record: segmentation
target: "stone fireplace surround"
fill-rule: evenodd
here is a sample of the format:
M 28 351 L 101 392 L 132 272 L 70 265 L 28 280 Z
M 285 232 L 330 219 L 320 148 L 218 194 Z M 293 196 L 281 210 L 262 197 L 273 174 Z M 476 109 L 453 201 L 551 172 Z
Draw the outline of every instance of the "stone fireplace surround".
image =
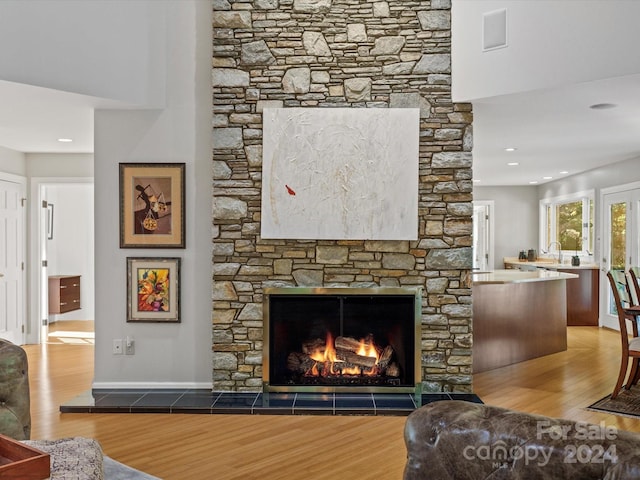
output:
M 214 283 L 213 300 L 213 386 L 217 391 L 258 392 L 262 389 L 263 323 L 263 294 L 266 287 L 421 287 L 423 291 L 420 340 L 422 391 L 427 392 L 471 392 L 471 292 L 469 278 L 472 240 L 471 105 L 451 102 L 450 46 L 450 0 L 413 1 L 267 0 L 226 2 L 214 1 L 213 111 L 214 175 L 213 240 Z M 420 108 L 418 239 L 414 241 L 347 240 L 266 240 L 260 238 L 262 127 L 262 109 L 267 107 Z

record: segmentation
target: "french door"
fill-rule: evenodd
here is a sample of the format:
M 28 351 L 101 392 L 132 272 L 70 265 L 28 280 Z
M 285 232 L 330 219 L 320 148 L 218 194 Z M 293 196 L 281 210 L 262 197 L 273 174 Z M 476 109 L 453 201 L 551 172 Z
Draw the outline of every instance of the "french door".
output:
M 638 230 L 640 226 L 640 188 L 631 189 L 603 194 L 602 210 L 603 226 L 602 258 L 600 280 L 600 317 L 602 326 L 619 329 L 615 306 L 609 282 L 606 276 L 607 272 L 612 269 L 618 269 L 626 271 L 632 266 L 640 266 L 640 236 Z

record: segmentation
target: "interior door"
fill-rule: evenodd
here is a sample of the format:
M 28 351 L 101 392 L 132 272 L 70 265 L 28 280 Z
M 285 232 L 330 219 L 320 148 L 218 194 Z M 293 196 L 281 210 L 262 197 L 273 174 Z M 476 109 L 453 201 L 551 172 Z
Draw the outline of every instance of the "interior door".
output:
M 478 271 L 486 271 L 494 269 L 493 260 L 492 230 L 492 202 L 485 202 L 480 201 L 474 202 L 473 209 L 473 270 Z
M 25 185 L 15 182 L 0 180 L 0 337 L 17 344 L 24 344 L 25 304 L 25 208 L 23 204 L 25 197 Z
M 639 266 L 640 244 L 638 232 L 640 205 L 640 189 L 634 189 L 620 192 L 605 194 L 603 198 L 603 208 L 602 212 L 604 225 L 603 252 L 600 281 L 601 289 L 601 308 L 600 315 L 602 326 L 618 329 L 618 322 L 611 290 L 606 274 L 610 269 L 617 269 L 628 271 L 630 266 Z

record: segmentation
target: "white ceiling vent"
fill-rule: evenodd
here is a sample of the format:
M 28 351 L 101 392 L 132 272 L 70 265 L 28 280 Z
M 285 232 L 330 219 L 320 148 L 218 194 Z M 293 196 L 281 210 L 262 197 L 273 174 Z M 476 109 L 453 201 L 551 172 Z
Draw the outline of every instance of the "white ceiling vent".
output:
M 506 9 L 501 9 L 483 14 L 483 51 L 487 51 L 505 47 L 507 46 L 507 14 Z

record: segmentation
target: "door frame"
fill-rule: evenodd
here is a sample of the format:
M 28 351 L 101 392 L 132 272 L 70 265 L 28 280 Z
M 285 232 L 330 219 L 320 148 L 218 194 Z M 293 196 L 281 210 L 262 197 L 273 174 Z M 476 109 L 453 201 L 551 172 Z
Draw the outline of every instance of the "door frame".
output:
M 608 211 L 605 207 L 605 197 L 609 195 L 629 193 L 631 208 L 630 212 L 631 226 L 631 234 L 627 240 L 627 253 L 625 261 L 625 269 L 634 264 L 640 264 L 640 236 L 637 231 L 640 226 L 640 181 L 601 189 L 599 197 L 600 208 L 599 212 L 600 222 L 600 249 L 599 254 L 600 260 L 599 302 L 600 306 L 599 319 L 599 326 L 619 330 L 617 317 L 610 315 L 608 311 L 610 294 L 610 285 L 607 276 L 609 268 L 608 260 L 609 248 L 607 227 L 608 223 L 607 219 Z
M 42 202 L 46 200 L 43 189 L 48 186 L 58 186 L 66 184 L 94 184 L 94 177 L 31 177 L 30 182 L 30 227 L 29 246 L 30 258 L 33 259 L 29 270 L 30 276 L 29 288 L 32 307 L 30 311 L 27 343 L 33 343 L 38 344 L 42 342 L 42 332 L 43 320 L 48 320 L 48 296 L 46 272 L 46 268 L 42 268 L 42 261 L 46 259 L 46 245 L 47 238 L 46 223 L 47 209 L 42 207 Z
M 495 253 L 494 220 L 495 200 L 473 200 L 474 217 L 475 219 L 475 207 L 484 207 L 488 218 L 486 218 L 485 225 L 487 236 L 487 240 L 486 251 L 487 257 L 486 261 L 488 270 L 495 270 L 494 259 Z
M 27 192 L 27 177 L 19 175 L 4 172 L 0 172 L 0 180 L 20 185 L 27 205 L 22 212 L 22 237 L 23 241 L 22 250 L 22 261 L 25 265 L 21 282 L 22 296 L 22 319 L 19 321 L 25 331 L 21 333 L 21 340 L 20 344 L 24 344 L 28 336 L 30 326 L 28 321 L 29 315 L 29 306 L 31 303 L 29 300 L 29 294 L 27 286 L 27 281 L 29 268 L 28 255 L 27 218 L 27 211 L 29 203 Z

